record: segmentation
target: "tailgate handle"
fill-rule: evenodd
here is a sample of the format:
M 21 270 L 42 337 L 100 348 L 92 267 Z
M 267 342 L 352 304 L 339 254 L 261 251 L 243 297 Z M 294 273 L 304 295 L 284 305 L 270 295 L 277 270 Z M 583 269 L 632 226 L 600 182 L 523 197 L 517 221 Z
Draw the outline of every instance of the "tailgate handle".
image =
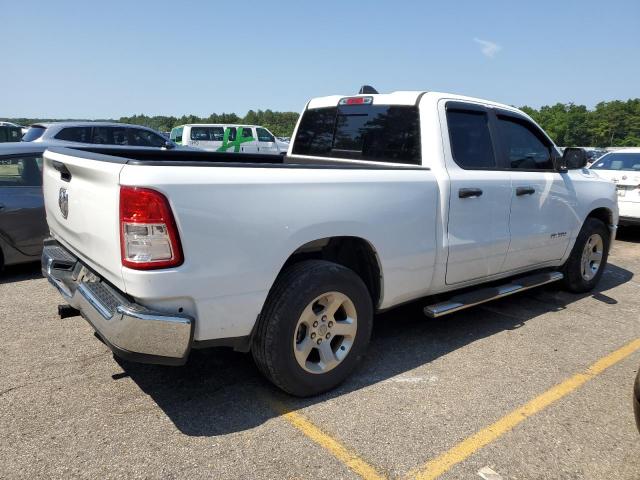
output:
M 55 169 L 60 172 L 60 179 L 66 182 L 70 182 L 70 181 L 72 177 L 70 172 L 65 164 L 61 162 L 57 161 L 53 161 L 52 164 L 54 168 Z

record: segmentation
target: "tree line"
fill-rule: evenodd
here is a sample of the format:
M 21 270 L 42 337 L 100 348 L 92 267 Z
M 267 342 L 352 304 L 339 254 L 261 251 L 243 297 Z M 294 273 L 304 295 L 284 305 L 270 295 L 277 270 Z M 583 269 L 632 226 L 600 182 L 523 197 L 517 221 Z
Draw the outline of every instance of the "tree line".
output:
M 552 106 L 544 106 L 539 109 L 535 109 L 525 106 L 521 108 L 534 119 L 551 137 L 558 146 L 590 146 L 603 147 L 640 146 L 640 98 L 623 101 L 600 102 L 591 111 L 585 106 L 572 103 L 563 104 L 559 103 Z
M 249 110 L 245 116 L 241 117 L 234 113 L 223 113 L 219 114 L 213 113 L 206 117 L 200 117 L 193 115 L 186 115 L 181 117 L 165 116 L 157 116 L 151 117 L 144 115 L 136 115 L 129 117 L 120 117 L 119 122 L 148 126 L 159 131 L 169 131 L 174 127 L 180 125 L 194 123 L 234 124 L 260 125 L 265 127 L 277 136 L 290 137 L 295 127 L 299 114 L 294 112 L 278 112 L 268 109 L 266 110 Z
M 561 103 L 536 109 L 526 106 L 520 108 L 530 115 L 546 131 L 559 146 L 595 146 L 599 147 L 620 146 L 640 146 L 640 98 L 623 101 L 600 102 L 592 109 L 572 103 Z M 170 116 L 149 116 L 142 114 L 118 118 L 118 122 L 148 126 L 159 131 L 167 132 L 176 126 L 189 123 L 238 123 L 262 125 L 278 136 L 290 137 L 298 118 L 298 112 L 279 112 L 268 110 L 250 110 L 243 118 L 234 113 L 212 114 L 206 117 L 186 115 L 180 117 Z M 17 118 L 7 120 L 23 125 L 27 125 L 43 121 L 58 121 L 41 119 Z

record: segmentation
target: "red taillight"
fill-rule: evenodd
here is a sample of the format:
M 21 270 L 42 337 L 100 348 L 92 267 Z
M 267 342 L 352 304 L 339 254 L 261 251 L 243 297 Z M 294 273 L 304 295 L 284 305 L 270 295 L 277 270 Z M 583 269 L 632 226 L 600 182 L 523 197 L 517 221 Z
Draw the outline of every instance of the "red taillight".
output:
M 143 270 L 173 267 L 182 264 L 183 256 L 176 224 L 168 202 L 164 195 L 154 190 L 136 187 L 120 186 L 120 223 L 121 257 L 122 265 L 130 268 Z
M 359 96 L 357 97 L 348 97 L 340 99 L 339 105 L 368 105 L 373 103 L 373 97 L 366 96 L 366 97 Z

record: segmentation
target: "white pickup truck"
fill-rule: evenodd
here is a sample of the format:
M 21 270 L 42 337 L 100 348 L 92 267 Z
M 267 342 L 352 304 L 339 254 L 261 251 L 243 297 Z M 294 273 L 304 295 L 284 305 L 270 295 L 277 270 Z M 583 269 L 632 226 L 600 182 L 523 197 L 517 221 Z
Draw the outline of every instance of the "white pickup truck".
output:
M 615 185 L 584 168 L 584 151 L 568 148 L 562 157 L 550 139 L 527 115 L 512 107 L 488 101 L 434 92 L 398 92 L 315 98 L 305 106 L 286 157 L 206 152 L 50 148 L 44 155 L 44 195 L 51 238 L 46 241 L 42 262 L 43 272 L 70 305 L 59 306 L 62 315 L 82 314 L 116 355 L 135 361 L 182 365 L 193 348 L 228 346 L 251 352 L 260 370 L 276 385 L 295 396 L 313 395 L 333 388 L 353 370 L 369 342 L 374 313 L 424 297 L 426 315 L 435 317 L 553 281 L 573 292 L 586 292 L 595 286 L 603 272 L 618 220 Z

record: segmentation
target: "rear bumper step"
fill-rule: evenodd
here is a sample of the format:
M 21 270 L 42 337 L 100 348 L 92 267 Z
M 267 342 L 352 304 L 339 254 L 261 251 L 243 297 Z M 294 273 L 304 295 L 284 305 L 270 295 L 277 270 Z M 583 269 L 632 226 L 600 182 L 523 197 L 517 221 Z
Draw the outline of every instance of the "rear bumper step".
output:
M 539 286 L 560 280 L 565 276 L 560 272 L 545 272 L 519 278 L 501 286 L 483 288 L 455 296 L 446 301 L 426 306 L 424 310 L 425 315 L 435 318 L 493 300 L 501 298 Z
M 104 281 L 58 243 L 51 239 L 46 239 L 42 255 L 42 273 L 59 291 L 72 308 L 77 309 L 80 313 L 92 326 L 113 352 L 124 359 L 138 362 L 171 365 L 180 365 L 185 363 L 193 342 L 194 319 L 184 315 L 175 315 L 151 310 L 127 299 L 125 295 Z

